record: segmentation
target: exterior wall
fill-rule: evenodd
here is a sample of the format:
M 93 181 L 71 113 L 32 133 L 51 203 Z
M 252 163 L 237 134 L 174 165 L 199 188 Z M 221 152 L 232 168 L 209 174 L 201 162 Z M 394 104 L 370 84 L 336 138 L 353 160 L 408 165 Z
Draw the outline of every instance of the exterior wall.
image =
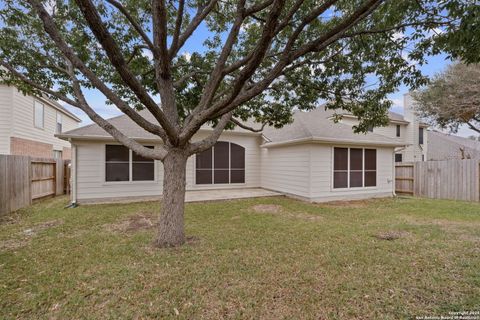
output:
M 53 146 L 50 144 L 40 142 L 31 140 L 14 137 L 10 137 L 10 154 L 15 155 L 20 155 L 36 157 L 43 158 L 51 158 L 53 153 Z
M 268 189 L 281 192 L 313 202 L 319 202 L 339 200 L 349 200 L 376 197 L 385 197 L 392 196 L 394 191 L 393 153 L 395 148 L 377 148 L 377 187 L 361 188 L 355 188 L 339 190 L 333 189 L 333 145 L 305 144 L 300 145 L 272 148 L 262 150 L 262 187 Z
M 70 160 L 72 155 L 72 151 L 70 147 L 63 147 L 62 154 L 62 158 L 65 160 Z
M 34 104 L 35 98 L 31 96 L 25 96 L 13 88 L 13 100 L 12 105 L 15 106 L 13 112 L 11 136 L 30 140 L 39 141 L 52 145 L 54 150 L 58 150 L 62 151 L 64 146 L 70 148 L 70 143 L 55 137 L 54 135 L 56 130 L 56 117 L 58 110 L 43 101 L 39 101 L 44 104 L 44 128 L 36 128 L 34 125 Z M 78 127 L 78 122 L 62 113 L 63 131 L 66 131 L 74 129 Z
M 13 92 L 13 88 L 5 85 L 0 85 L 0 154 L 10 154 L 10 144 L 11 126 L 12 100 Z
M 288 146 L 276 148 L 266 148 L 262 149 L 261 169 L 261 186 L 264 188 L 282 192 L 293 195 L 305 198 L 310 198 L 310 179 L 311 147 L 305 144 L 305 145 Z
M 410 122 L 407 126 L 406 131 L 406 141 L 410 145 L 400 152 L 403 154 L 403 161 L 406 162 L 422 161 L 422 156 L 423 154 L 426 161 L 427 156 L 428 136 L 427 132 L 427 128 L 424 128 L 424 142 L 423 146 L 419 145 L 419 130 L 420 122 L 418 118 L 415 113 L 413 105 L 413 99 L 409 94 L 404 94 L 404 119 Z
M 64 113 L 59 111 L 51 105 L 41 100 L 44 105 L 44 128 L 36 128 L 34 125 L 34 104 L 35 98 L 31 96 L 25 96 L 14 87 L 5 85 L 0 85 L 0 154 L 18 154 L 36 156 L 41 153 L 43 157 L 51 158 L 53 155 L 53 150 L 63 151 L 64 148 L 70 148 L 70 143 L 55 137 L 54 136 L 56 129 L 56 119 L 57 113 L 62 113 L 62 120 L 63 132 L 77 128 L 79 123 Z M 34 146 L 31 153 L 28 152 L 25 146 L 33 146 L 32 142 L 39 142 L 39 145 Z M 50 152 L 47 156 L 45 152 L 46 148 L 45 144 L 50 146 Z
M 318 145 L 311 145 L 311 170 L 310 177 L 311 181 L 310 196 L 310 200 L 316 202 L 340 200 L 349 200 L 376 197 L 383 197 L 392 196 L 394 191 L 394 183 L 393 160 L 394 148 L 376 147 L 369 147 L 377 150 L 377 187 L 343 189 L 339 190 L 333 188 L 333 146 L 329 145 Z M 348 147 L 358 148 L 360 146 L 341 146 Z
M 400 124 L 400 137 L 396 137 L 396 128 L 397 124 L 395 123 L 391 123 L 386 126 L 382 127 L 377 127 L 373 128 L 373 133 L 379 134 L 395 140 L 402 143 L 407 143 L 407 125 L 405 124 Z M 348 118 L 346 117 L 341 120 L 341 123 L 346 124 L 351 126 L 356 125 L 358 124 L 358 120 L 352 118 Z
M 77 177 L 76 175 L 76 196 L 79 203 L 103 199 L 107 199 L 151 197 L 161 196 L 163 187 L 163 164 L 159 161 L 155 161 L 155 180 L 143 182 L 138 181 L 110 182 L 105 182 L 105 144 L 115 144 L 111 142 L 73 141 L 76 148 Z M 187 162 L 186 175 L 187 182 L 186 186 L 187 190 L 201 190 L 235 188 L 245 188 L 260 187 L 260 137 L 255 135 L 248 135 L 228 133 L 224 133 L 218 141 L 229 141 L 240 145 L 245 148 L 245 183 L 241 184 L 227 184 L 195 185 L 195 160 L 193 155 Z M 199 140 L 203 136 L 199 134 L 193 138 Z M 145 142 L 144 145 L 156 145 L 150 142 Z

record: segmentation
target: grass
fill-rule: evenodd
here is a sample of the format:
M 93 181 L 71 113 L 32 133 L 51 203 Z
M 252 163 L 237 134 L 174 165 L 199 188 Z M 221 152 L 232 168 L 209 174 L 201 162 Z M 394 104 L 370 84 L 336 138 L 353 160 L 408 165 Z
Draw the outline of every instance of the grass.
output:
M 0 224 L 0 319 L 42 319 L 147 319 L 151 318 L 208 319 L 230 318 L 243 319 L 399 319 L 425 315 L 445 315 L 454 311 L 478 310 L 480 298 L 480 205 L 472 203 L 405 198 L 375 200 L 349 203 L 311 204 L 285 198 L 269 198 L 188 204 L 186 210 L 186 233 L 194 238 L 184 247 L 168 249 L 154 249 L 152 245 L 156 229 L 149 224 L 160 208 L 157 203 L 81 206 L 75 209 L 64 209 L 67 198 L 56 198 L 32 206 Z

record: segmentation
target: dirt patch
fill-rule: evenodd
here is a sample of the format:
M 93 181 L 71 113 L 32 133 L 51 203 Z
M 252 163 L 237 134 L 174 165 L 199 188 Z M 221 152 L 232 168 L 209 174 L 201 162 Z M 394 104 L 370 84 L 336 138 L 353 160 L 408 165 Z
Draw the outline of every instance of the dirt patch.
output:
M 258 205 L 255 205 L 251 207 L 252 210 L 258 213 L 281 213 L 283 212 L 283 208 L 281 205 L 267 204 L 262 204 Z
M 63 220 L 53 220 L 47 221 L 42 223 L 36 224 L 31 227 L 19 232 L 18 233 L 19 238 L 13 239 L 8 239 L 0 241 L 0 251 L 9 250 L 15 250 L 27 246 L 30 242 L 31 238 L 38 234 L 38 233 L 53 227 L 63 224 Z
M 337 201 L 325 202 L 318 205 L 324 207 L 337 208 L 363 208 L 368 206 L 371 202 L 371 200 L 352 200 L 350 201 Z
M 127 219 L 113 224 L 108 224 L 104 226 L 107 230 L 115 232 L 128 232 L 128 233 L 151 229 L 158 225 L 155 217 L 152 214 L 140 213 L 133 216 L 128 217 Z
M 289 212 L 284 209 L 281 205 L 265 204 L 260 205 L 256 205 L 251 207 L 251 211 L 252 210 L 257 213 L 268 214 L 273 214 L 280 215 L 285 217 L 298 219 L 309 220 L 313 221 L 322 219 L 323 217 L 303 212 Z
M 410 234 L 409 232 L 403 231 L 385 231 L 387 232 L 382 232 L 375 235 L 373 236 L 376 238 L 380 240 L 386 240 L 390 241 L 402 238 L 408 237 Z
M 60 225 L 64 223 L 63 220 L 50 220 L 52 221 L 48 221 L 41 223 L 35 225 L 30 228 L 23 230 L 23 235 L 28 236 L 33 236 L 40 232 L 53 227 Z

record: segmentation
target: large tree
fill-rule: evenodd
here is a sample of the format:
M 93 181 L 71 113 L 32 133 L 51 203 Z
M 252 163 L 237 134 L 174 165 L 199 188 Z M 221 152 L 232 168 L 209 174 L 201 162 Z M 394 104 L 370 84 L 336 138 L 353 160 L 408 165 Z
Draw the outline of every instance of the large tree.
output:
M 430 81 L 428 85 L 420 89 L 412 94 L 414 99 L 417 112 L 428 121 L 443 128 L 448 128 L 454 132 L 458 131 L 459 126 L 464 125 L 468 126 L 470 129 L 480 133 L 480 64 L 472 64 L 468 65 L 461 63 L 455 63 L 448 66 L 446 70 L 438 74 Z
M 223 130 L 238 126 L 256 131 L 264 124 L 279 127 L 291 121 L 292 109 L 311 109 L 320 101 L 329 101 L 329 107 L 349 110 L 361 120 L 356 130 L 365 131 L 368 127 L 387 123 L 386 112 L 391 103 L 385 97 L 403 83 L 415 87 L 426 83 L 417 66 L 425 62 L 426 55 L 453 48 L 457 50 L 452 54 L 463 55 L 471 51 L 457 42 L 459 33 L 467 40 L 478 36 L 469 23 L 478 16 L 476 1 L 385 0 L 124 0 L 14 1 L 4 0 L 0 12 L 2 23 L 0 33 L 0 62 L 3 67 L 2 79 L 28 93 L 48 96 L 82 110 L 117 141 L 145 157 L 161 160 L 164 167 L 163 200 L 157 244 L 161 246 L 181 245 L 185 240 L 183 222 L 186 162 L 188 157 L 213 146 Z M 152 150 L 127 136 L 98 114 L 86 95 L 85 90 L 101 92 L 107 103 L 114 105 L 137 124 L 163 141 L 162 148 Z M 215 128 L 208 137 L 193 143 L 192 138 L 203 124 L 210 124 Z M 156 119 L 150 123 L 139 112 L 146 108 Z M 253 128 L 245 125 L 246 119 L 253 119 L 260 124 Z

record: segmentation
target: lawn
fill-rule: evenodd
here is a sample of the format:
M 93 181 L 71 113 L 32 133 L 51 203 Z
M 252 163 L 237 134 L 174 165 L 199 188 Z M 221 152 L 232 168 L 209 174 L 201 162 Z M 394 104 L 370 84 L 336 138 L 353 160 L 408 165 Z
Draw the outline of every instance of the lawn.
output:
M 0 223 L 0 318 L 99 319 L 111 318 L 138 319 L 162 318 L 197 319 L 242 318 L 271 319 L 395 319 L 429 315 L 445 315 L 453 311 L 478 310 L 480 306 L 480 205 L 461 202 L 403 198 L 344 203 L 310 204 L 286 198 L 268 198 L 188 204 L 186 208 L 186 230 L 190 240 L 184 247 L 158 250 L 152 246 L 159 204 L 154 202 L 130 204 L 83 206 L 73 209 L 64 209 L 68 199 L 62 197 L 44 201 L 14 215 Z

